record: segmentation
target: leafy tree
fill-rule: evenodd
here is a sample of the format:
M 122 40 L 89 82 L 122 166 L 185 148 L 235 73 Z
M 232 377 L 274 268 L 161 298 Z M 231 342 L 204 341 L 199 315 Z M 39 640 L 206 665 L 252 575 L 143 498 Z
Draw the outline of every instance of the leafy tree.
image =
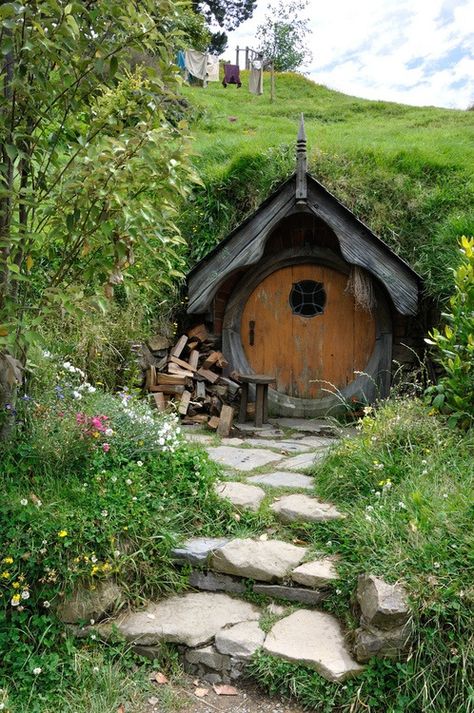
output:
M 251 18 L 258 0 L 192 0 L 192 5 L 195 11 L 203 15 L 207 23 L 211 25 L 216 23 L 220 27 L 229 30 L 234 30 L 244 21 Z M 212 34 L 209 46 L 209 50 L 217 54 L 222 54 L 225 50 L 227 46 L 227 33 L 219 31 Z
M 63 310 L 74 310 L 79 300 L 87 299 L 90 309 L 104 308 L 116 284 L 127 283 L 133 272 L 142 284 L 146 280 L 135 264 L 138 256 L 155 264 L 154 283 L 167 283 L 177 274 L 181 237 L 173 222 L 178 199 L 186 193 L 192 173 L 186 158 L 185 129 L 175 97 L 180 82 L 172 60 L 178 38 L 177 11 L 173 0 L 106 0 L 66 2 L 62 0 L 19 0 L 0 5 L 0 40 L 3 56 L 0 74 L 0 440 L 8 436 L 12 427 L 16 390 L 25 365 L 27 351 L 45 320 Z M 130 62 L 133 52 L 155 56 L 154 62 L 144 66 Z
M 307 8 L 308 0 L 297 0 L 287 3 L 283 0 L 280 0 L 278 6 L 269 11 L 262 24 L 258 26 L 256 35 L 259 42 L 258 51 L 262 53 L 264 57 L 272 60 L 277 71 L 294 71 L 304 63 L 310 60 L 312 56 L 310 51 L 305 43 L 305 38 L 308 33 L 309 19 L 300 15 Z

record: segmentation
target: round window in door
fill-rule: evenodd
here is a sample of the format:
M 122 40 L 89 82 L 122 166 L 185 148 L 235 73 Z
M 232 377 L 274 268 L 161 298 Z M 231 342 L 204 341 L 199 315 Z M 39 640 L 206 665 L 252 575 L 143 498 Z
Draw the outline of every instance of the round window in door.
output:
M 326 294 L 322 283 L 311 280 L 303 280 L 293 284 L 289 297 L 289 301 L 293 314 L 309 318 L 314 317 L 323 313 L 326 300 Z

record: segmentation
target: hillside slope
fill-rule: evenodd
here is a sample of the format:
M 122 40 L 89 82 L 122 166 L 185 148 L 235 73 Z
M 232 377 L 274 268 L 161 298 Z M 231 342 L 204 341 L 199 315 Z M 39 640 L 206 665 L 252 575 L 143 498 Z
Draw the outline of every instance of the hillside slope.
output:
M 294 169 L 294 149 L 300 113 L 304 112 L 308 139 L 309 171 L 420 272 L 430 293 L 442 298 L 450 291 L 451 275 L 448 268 L 456 262 L 456 240 L 461 234 L 474 234 L 474 112 L 410 106 L 355 98 L 328 89 L 296 74 L 287 73 L 276 76 L 276 101 L 270 102 L 270 78 L 265 76 L 264 96 L 251 95 L 247 89 L 247 72 L 242 72 L 243 88 L 211 84 L 206 89 L 184 86 L 183 93 L 192 107 L 195 161 L 205 185 L 195 193 L 195 200 L 183 214 L 181 226 L 191 243 L 193 261 L 202 256 L 251 211 Z

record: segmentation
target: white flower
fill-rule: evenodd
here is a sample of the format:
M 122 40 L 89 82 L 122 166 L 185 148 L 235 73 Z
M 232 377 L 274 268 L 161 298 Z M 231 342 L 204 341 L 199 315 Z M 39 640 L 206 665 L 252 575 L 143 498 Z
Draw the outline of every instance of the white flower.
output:
M 446 498 L 444 499 L 448 498 L 448 494 L 446 493 L 444 493 L 443 496 L 443 498 Z
M 19 600 L 12 598 L 10 603 L 12 604 L 10 605 L 14 607 L 19 605 Z
M 136 463 L 137 466 L 141 467 L 143 466 L 143 462 L 140 460 L 139 459 Z
M 428 469 L 427 471 L 426 469 L 422 471 L 422 475 L 427 475 L 428 473 Z
M 48 600 L 44 600 L 46 601 L 43 601 L 43 607 L 46 608 L 50 608 L 50 602 Z
M 96 388 L 93 386 L 89 384 L 88 384 L 86 388 L 87 388 L 88 393 L 94 393 L 96 392 Z
M 108 427 L 105 431 L 105 435 L 108 437 L 110 437 L 114 435 L 114 433 L 113 429 L 109 428 Z
M 440 564 L 439 562 L 434 562 L 433 565 L 435 569 L 439 569 L 441 565 Z
M 127 485 L 131 485 L 132 484 L 132 480 L 128 478 L 127 480 L 126 478 L 126 483 Z
M 24 601 L 25 600 L 29 599 L 30 595 L 30 593 L 26 590 L 24 590 L 23 592 L 22 590 L 21 597 Z
M 41 544 L 43 545 L 47 545 L 48 544 L 47 540 L 43 539 Z
M 111 482 L 115 483 L 117 480 L 117 476 L 112 476 L 111 478 Z
M 47 551 L 47 549 L 46 548 L 42 548 L 39 550 L 40 554 L 44 555 Z
M 90 624 L 93 625 L 95 624 L 95 619 L 91 618 L 93 619 L 90 619 Z
M 132 499 L 132 501 L 137 501 L 137 497 L 135 496 L 133 496 Z
M 4 710 L 5 709 L 5 705 L 4 703 L 0 703 L 0 710 Z
M 117 557 L 119 557 L 121 553 L 119 550 L 115 550 L 114 552 L 114 556 Z
M 51 358 L 52 354 L 47 350 L 43 350 L 43 352 L 42 353 L 44 358 Z
M 365 519 L 370 522 L 372 521 L 372 520 L 371 516 L 367 513 L 365 515 Z
M 108 511 L 105 509 L 101 511 L 101 516 L 103 517 L 107 517 L 108 515 Z
M 421 462 L 422 465 L 426 465 L 427 464 L 427 460 L 425 459 L 424 458 Z
M 62 366 L 63 366 L 64 369 L 69 370 L 71 366 L 71 363 L 67 361 L 65 362 L 64 362 Z
M 98 666 L 94 666 L 92 670 L 93 670 L 94 673 L 98 673 L 100 669 L 99 668 Z
M 331 547 L 332 545 L 332 541 L 330 540 L 326 542 L 326 546 Z
M 43 668 L 37 667 L 33 669 L 33 674 L 36 676 L 41 674 Z
M 96 638 L 97 638 L 95 634 L 91 634 L 91 637 L 90 635 L 91 640 L 96 640 Z
M 82 398 L 82 396 L 79 391 L 75 390 L 72 393 L 73 398 L 77 400 L 81 400 Z
M 367 505 L 369 506 L 366 506 L 366 510 L 369 511 L 373 511 L 374 509 L 375 508 L 371 505 Z
M 400 509 L 407 509 L 405 504 L 401 501 L 399 501 L 398 505 Z
M 28 500 L 26 498 L 22 498 L 24 499 L 21 499 L 20 503 L 23 507 L 24 506 L 28 505 Z
M 98 560 L 98 558 L 94 555 L 92 555 L 91 560 L 91 561 L 94 565 Z
M 342 592 L 342 590 L 338 589 L 335 590 L 336 595 L 340 595 Z

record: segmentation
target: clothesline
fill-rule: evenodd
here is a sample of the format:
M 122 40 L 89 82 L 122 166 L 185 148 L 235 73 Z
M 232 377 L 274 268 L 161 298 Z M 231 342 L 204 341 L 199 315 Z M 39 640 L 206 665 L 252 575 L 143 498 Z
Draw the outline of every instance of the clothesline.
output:
M 219 58 L 206 52 L 200 52 L 192 49 L 178 51 L 177 60 L 177 65 L 191 77 L 201 80 L 206 87 L 207 82 L 215 81 L 219 81 Z M 249 77 L 249 92 L 259 95 L 263 94 L 263 76 L 264 60 L 255 60 L 250 63 L 251 65 Z M 226 63 L 224 65 L 224 78 L 222 84 L 226 88 L 228 84 L 236 84 L 239 89 L 242 86 L 239 66 Z

